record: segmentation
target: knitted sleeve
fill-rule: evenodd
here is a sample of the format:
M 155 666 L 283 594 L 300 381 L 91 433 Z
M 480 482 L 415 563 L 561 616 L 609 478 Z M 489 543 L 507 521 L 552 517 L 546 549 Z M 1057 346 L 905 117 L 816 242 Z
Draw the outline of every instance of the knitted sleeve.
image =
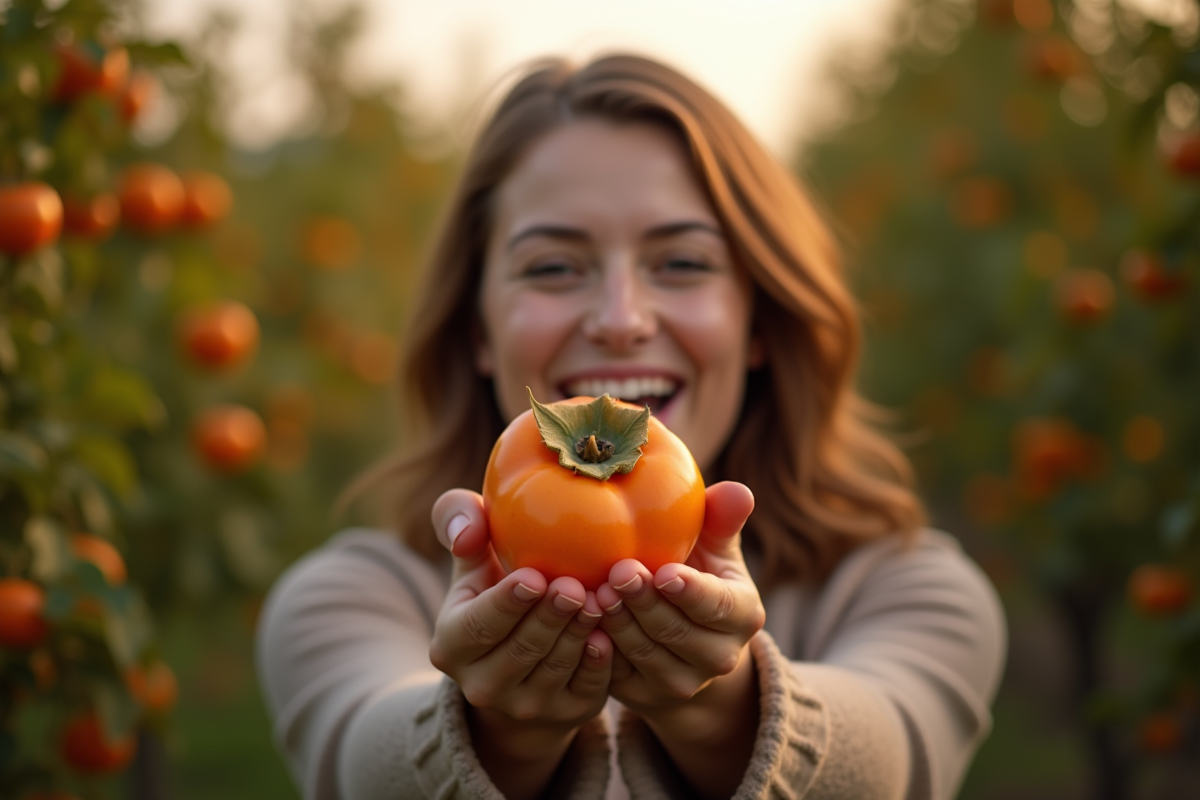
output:
M 306 800 L 370 800 L 374 798 L 501 798 L 472 751 L 461 691 L 429 663 L 428 652 L 436 616 L 445 594 L 444 579 L 391 536 L 374 530 L 346 532 L 292 566 L 276 583 L 266 603 L 256 637 L 258 667 L 277 741 Z M 581 730 L 554 780 L 565 796 L 601 797 L 608 778 L 608 746 L 602 718 Z
M 787 659 L 764 631 L 750 641 L 760 688 L 760 718 L 752 759 L 734 798 L 778 798 L 814 800 L 942 800 L 954 796 L 968 762 L 990 726 L 989 706 L 999 681 L 1005 650 L 1005 625 L 999 603 L 989 582 L 947 537 L 927 537 L 907 551 L 891 542 L 870 546 L 848 558 L 817 597 L 799 658 Z M 693 797 L 648 727 L 627 709 L 620 719 L 618 742 L 621 770 L 635 800 Z

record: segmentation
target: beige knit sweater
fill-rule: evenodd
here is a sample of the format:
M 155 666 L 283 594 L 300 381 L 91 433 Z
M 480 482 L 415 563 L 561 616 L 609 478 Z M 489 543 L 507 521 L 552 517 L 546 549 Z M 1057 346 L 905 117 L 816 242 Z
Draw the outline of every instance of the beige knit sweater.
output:
M 805 798 L 809 800 L 938 800 L 954 796 L 969 760 L 990 727 L 989 706 L 1000 678 L 1005 652 L 1005 624 L 991 584 L 947 535 L 926 530 L 910 550 L 888 538 L 852 552 L 822 586 L 788 585 L 766 596 L 767 628 L 750 642 L 761 688 L 761 713 L 753 757 L 735 798 Z M 501 798 L 474 756 L 465 722 L 461 691 L 429 664 L 428 645 L 449 578 L 384 532 L 359 529 L 344 532 L 291 567 L 277 582 L 264 609 L 257 637 L 258 665 L 278 741 L 306 798 L 313 800 Z M 582 728 L 546 796 L 550 798 L 686 798 L 692 795 L 646 725 L 613 702 L 609 711 Z

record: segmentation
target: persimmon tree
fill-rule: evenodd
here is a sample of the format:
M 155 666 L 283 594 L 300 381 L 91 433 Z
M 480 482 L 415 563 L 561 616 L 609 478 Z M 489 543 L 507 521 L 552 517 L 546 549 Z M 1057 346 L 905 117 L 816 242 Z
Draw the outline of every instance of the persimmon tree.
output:
M 1118 799 L 1183 785 L 1198 756 L 1197 686 L 1200 679 L 1200 465 L 1200 171 L 1196 156 L 1200 134 L 1200 11 L 1194 3 L 1176 3 L 1177 19 L 1151 22 L 1127 4 L 1038 0 L 916 0 L 905 4 L 894 48 L 868 73 L 847 65 L 842 76 L 856 116 L 807 151 L 805 162 L 846 227 L 867 313 L 871 345 L 862 384 L 876 400 L 905 408 L 920 442 L 912 450 L 938 523 L 964 534 L 1011 602 L 1015 647 L 1024 647 L 1026 627 L 1041 626 L 1019 599 L 1029 586 L 1057 613 L 1061 658 L 1043 672 L 1064 675 L 1070 713 L 1087 767 L 1073 780 L 1089 796 Z M 1033 729 L 1009 737 L 1028 743 L 1047 732 Z M 1023 780 L 1015 767 L 1003 779 Z

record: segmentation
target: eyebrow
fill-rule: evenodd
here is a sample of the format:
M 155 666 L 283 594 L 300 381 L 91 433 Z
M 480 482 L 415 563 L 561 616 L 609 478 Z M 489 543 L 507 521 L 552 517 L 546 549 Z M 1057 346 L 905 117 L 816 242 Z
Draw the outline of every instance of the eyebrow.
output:
M 591 238 L 585 230 L 568 226 L 552 225 L 534 225 L 520 231 L 509 239 L 506 248 L 510 252 L 521 240 L 540 236 L 571 241 L 586 242 Z M 647 230 L 643 235 L 643 240 L 650 240 L 666 238 L 697 230 L 710 233 L 720 238 L 725 238 L 720 229 L 708 223 L 700 221 L 679 221 L 656 226 Z

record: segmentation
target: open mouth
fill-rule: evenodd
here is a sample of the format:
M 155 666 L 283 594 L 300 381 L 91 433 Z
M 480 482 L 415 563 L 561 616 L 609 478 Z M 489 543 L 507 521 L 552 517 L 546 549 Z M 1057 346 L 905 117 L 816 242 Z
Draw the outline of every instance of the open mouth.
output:
M 583 395 L 597 397 L 607 394 L 614 398 L 641 406 L 649 406 L 652 413 L 657 414 L 670 403 L 681 387 L 680 381 L 664 376 L 639 376 L 623 378 L 584 378 L 568 381 L 559 388 L 566 397 Z

